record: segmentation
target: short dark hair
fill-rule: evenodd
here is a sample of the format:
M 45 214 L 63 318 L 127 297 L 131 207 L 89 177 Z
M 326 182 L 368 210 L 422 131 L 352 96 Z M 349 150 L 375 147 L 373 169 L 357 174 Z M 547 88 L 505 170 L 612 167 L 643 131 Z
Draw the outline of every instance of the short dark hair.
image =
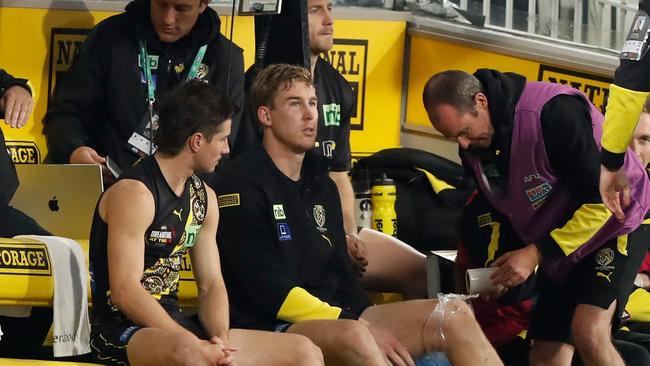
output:
M 188 137 L 197 132 L 202 133 L 209 141 L 218 131 L 221 124 L 237 113 L 237 109 L 233 102 L 221 91 L 211 84 L 194 79 L 181 83 L 163 97 L 156 105 L 156 110 L 158 114 L 158 127 L 155 131 L 154 142 L 158 147 L 158 151 L 175 156 L 181 151 Z
M 645 101 L 643 107 L 643 112 L 646 113 L 650 113 L 650 96 L 648 96 Z
M 439 118 L 435 114 L 438 106 L 443 105 L 449 105 L 456 109 L 459 113 L 469 113 L 476 115 L 477 111 L 475 107 L 475 102 L 474 97 L 479 93 L 484 93 L 482 85 L 478 79 L 472 75 L 466 72 L 458 70 L 448 70 L 434 75 L 429 79 L 425 85 L 422 96 L 424 105 L 427 110 L 434 113 L 432 123 Z
M 309 85 L 313 85 L 311 78 L 311 74 L 309 70 L 300 66 L 285 64 L 273 64 L 259 71 L 253 80 L 250 92 L 250 100 L 256 117 L 259 106 L 268 106 L 273 109 L 273 101 L 279 90 L 286 90 L 292 87 L 294 82 L 303 82 Z

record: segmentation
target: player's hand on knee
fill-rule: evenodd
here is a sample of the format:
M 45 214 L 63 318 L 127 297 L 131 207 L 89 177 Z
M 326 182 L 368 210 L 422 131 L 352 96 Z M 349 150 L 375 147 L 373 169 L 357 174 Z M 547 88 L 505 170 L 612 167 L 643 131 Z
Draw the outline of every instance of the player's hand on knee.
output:
M 360 277 L 364 274 L 366 270 L 366 266 L 368 265 L 366 244 L 361 240 L 359 236 L 355 233 L 356 234 L 346 234 L 346 241 L 348 253 L 351 259 L 354 268 L 357 273 Z
M 235 366 L 235 359 L 233 353 L 239 350 L 234 346 L 230 344 L 227 339 L 222 339 L 214 335 L 209 341 L 211 343 L 220 348 L 224 354 L 223 358 L 219 360 L 218 365 L 228 365 Z
M 220 365 L 232 365 L 235 359 L 230 360 L 223 350 L 221 344 L 215 344 L 210 341 L 201 340 L 198 348 L 198 356 L 199 360 L 198 364 L 203 365 L 217 366 Z
M 408 351 L 401 343 L 391 332 L 384 328 L 370 323 L 368 327 L 381 351 L 391 364 L 389 365 L 404 366 L 415 366 L 415 363 Z

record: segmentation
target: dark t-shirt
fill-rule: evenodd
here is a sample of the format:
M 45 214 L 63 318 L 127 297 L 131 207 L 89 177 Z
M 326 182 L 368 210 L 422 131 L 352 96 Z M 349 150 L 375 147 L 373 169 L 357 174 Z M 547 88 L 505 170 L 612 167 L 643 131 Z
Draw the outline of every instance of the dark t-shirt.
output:
M 323 155 L 330 159 L 330 171 L 348 171 L 350 167 L 351 156 L 350 143 L 350 122 L 354 108 L 354 102 L 352 90 L 349 83 L 328 62 L 318 57 L 315 69 L 315 78 L 314 82 L 317 94 L 319 119 L 316 150 L 319 155 Z

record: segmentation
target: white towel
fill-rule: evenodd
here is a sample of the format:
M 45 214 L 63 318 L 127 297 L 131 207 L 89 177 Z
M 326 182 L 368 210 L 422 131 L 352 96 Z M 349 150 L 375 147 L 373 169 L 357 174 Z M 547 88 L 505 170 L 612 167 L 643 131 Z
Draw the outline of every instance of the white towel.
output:
M 51 260 L 54 283 L 53 306 L 53 349 L 55 357 L 63 357 L 80 355 L 91 352 L 89 344 L 90 328 L 88 312 L 87 285 L 87 269 L 84 251 L 75 240 L 52 236 L 25 235 L 15 237 L 15 239 L 31 239 L 45 243 Z

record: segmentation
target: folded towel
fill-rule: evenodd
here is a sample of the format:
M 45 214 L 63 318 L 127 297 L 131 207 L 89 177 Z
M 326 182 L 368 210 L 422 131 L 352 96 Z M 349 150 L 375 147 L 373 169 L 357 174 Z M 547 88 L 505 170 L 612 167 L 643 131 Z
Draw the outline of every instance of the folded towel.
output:
M 77 242 L 66 238 L 51 236 L 23 235 L 15 237 L 15 239 L 31 239 L 45 243 L 51 260 L 54 283 L 53 306 L 53 349 L 55 357 L 63 357 L 80 355 L 90 352 L 89 340 L 90 330 L 88 311 L 87 286 L 87 269 L 84 252 Z

